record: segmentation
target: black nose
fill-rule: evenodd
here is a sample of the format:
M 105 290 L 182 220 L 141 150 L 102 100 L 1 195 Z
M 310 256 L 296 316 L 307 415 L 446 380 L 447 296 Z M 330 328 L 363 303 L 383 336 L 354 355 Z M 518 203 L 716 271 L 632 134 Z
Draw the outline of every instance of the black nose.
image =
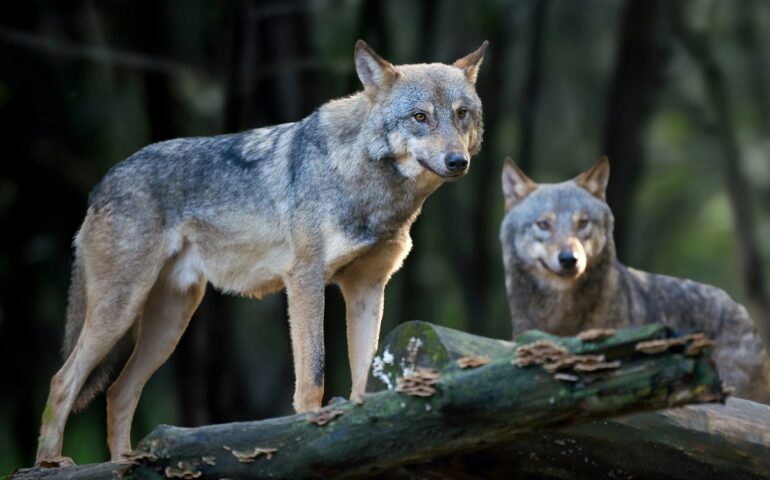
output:
M 445 164 L 449 171 L 454 173 L 458 173 L 462 172 L 466 170 L 469 162 L 467 158 L 463 154 L 455 152 L 451 152 L 445 156 Z
M 558 260 L 561 266 L 566 269 L 574 269 L 577 263 L 577 259 L 573 252 L 569 251 L 561 251 L 558 256 Z

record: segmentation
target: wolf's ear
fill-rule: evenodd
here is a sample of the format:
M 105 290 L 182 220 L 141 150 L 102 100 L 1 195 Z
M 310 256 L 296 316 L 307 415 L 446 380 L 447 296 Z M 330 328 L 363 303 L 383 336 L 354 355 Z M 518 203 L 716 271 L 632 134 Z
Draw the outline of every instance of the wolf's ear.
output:
M 371 49 L 367 43 L 359 39 L 356 43 L 354 53 L 354 60 L 357 74 L 364 86 L 367 93 L 371 94 L 382 88 L 387 88 L 396 80 L 398 74 L 394 66 Z
M 504 196 L 506 211 L 519 202 L 536 189 L 538 185 L 528 177 L 518 168 L 509 156 L 504 161 L 502 172 L 502 188 Z
M 462 58 L 458 59 L 452 65 L 463 70 L 468 80 L 471 84 L 475 85 L 479 68 L 481 66 L 485 52 L 488 46 L 488 41 L 485 40 L 479 48 L 475 51 Z
M 579 185 L 593 195 L 603 200 L 606 200 L 606 189 L 608 184 L 610 169 L 608 157 L 603 155 L 600 160 L 592 167 L 587 171 L 581 174 L 573 180 Z

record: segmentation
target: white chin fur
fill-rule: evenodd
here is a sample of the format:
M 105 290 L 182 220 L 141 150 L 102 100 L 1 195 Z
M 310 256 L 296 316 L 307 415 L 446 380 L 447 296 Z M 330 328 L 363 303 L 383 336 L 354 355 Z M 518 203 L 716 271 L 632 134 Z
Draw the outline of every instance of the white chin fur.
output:
M 572 289 L 575 283 L 576 278 L 570 278 L 562 277 L 555 274 L 551 273 L 548 275 L 539 279 L 544 285 L 553 290 L 566 291 Z
M 416 178 L 427 169 L 420 164 L 415 158 L 411 157 L 405 159 L 396 161 L 396 165 L 400 173 L 406 177 L 411 178 Z
M 582 276 L 584 274 L 584 270 L 580 270 L 579 273 L 573 276 L 563 276 L 556 273 L 542 265 L 537 265 L 535 273 L 542 285 L 544 287 L 559 291 L 566 291 L 572 289 L 577 282 Z

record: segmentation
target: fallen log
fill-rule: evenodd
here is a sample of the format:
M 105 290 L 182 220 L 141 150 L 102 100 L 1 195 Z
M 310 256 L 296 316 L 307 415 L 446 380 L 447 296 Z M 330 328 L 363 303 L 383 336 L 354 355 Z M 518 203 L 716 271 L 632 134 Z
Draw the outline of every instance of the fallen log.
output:
M 457 474 L 464 471 L 479 478 L 520 478 L 593 480 L 599 478 L 640 479 L 707 479 L 754 480 L 770 478 L 770 406 L 730 397 L 724 405 L 697 405 L 595 421 L 560 430 L 525 435 L 507 444 L 474 454 L 436 461 L 432 466 L 424 465 L 422 473 L 448 466 Z
M 454 455 L 418 465 L 399 468 L 387 473 L 389 477 L 458 476 L 462 478 L 575 479 L 615 478 L 624 479 L 770 479 L 770 406 L 730 397 L 725 404 L 695 405 L 593 421 L 558 430 L 525 434 L 509 442 L 479 451 Z M 369 386 L 374 391 L 386 388 L 398 372 L 397 365 L 410 363 L 409 341 L 413 338 L 426 339 L 420 354 L 414 360 L 418 366 L 440 368 L 459 359 L 488 354 L 499 355 L 501 345 L 511 345 L 477 337 L 466 338 L 467 334 L 424 323 L 405 324 L 385 339 L 376 359 Z
M 378 354 L 373 370 L 372 387 L 378 382 L 390 388 L 367 395 L 361 406 L 342 400 L 315 412 L 262 421 L 187 428 L 160 426 L 142 440 L 126 465 L 111 464 L 18 472 L 15 478 L 79 479 L 122 478 L 341 478 L 370 476 L 461 452 L 469 452 L 507 443 L 528 432 L 575 424 L 593 419 L 689 403 L 723 401 L 725 396 L 712 363 L 695 338 L 674 337 L 670 330 L 656 325 L 630 329 L 596 341 L 555 337 L 539 332 L 528 332 L 514 345 L 412 321 L 396 329 Z M 670 349 L 653 355 L 637 351 L 638 344 L 651 341 L 670 342 Z

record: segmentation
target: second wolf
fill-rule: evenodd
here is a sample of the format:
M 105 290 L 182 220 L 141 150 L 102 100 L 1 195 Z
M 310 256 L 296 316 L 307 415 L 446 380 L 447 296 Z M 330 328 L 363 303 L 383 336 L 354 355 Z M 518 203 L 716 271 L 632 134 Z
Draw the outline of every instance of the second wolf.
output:
M 700 331 L 715 340 L 714 355 L 721 376 L 727 385 L 734 387 L 737 396 L 770 403 L 770 362 L 754 325 L 745 308 L 735 302 L 721 289 L 687 280 L 639 271 L 622 265 L 616 258 L 613 236 L 613 215 L 604 197 L 609 175 L 609 163 L 605 157 L 591 169 L 573 180 L 557 184 L 535 184 L 508 159 L 504 165 L 502 179 L 506 210 L 500 234 L 502 244 L 508 297 L 515 335 L 526 329 L 539 329 L 559 335 L 574 335 L 587 328 L 619 328 L 649 322 L 660 322 L 682 331 Z
M 37 457 L 38 463 L 61 464 L 62 435 L 69 412 L 82 406 L 107 384 L 109 371 L 119 339 L 133 329 L 136 339 L 132 354 L 107 393 L 108 442 L 113 461 L 130 450 L 130 425 L 142 388 L 155 370 L 170 356 L 201 299 L 208 281 L 223 291 L 257 297 L 286 289 L 296 378 L 294 408 L 300 412 L 321 406 L 324 381 L 323 317 L 325 284 L 338 283 L 346 302 L 349 355 L 354 401 L 363 396 L 368 368 L 378 341 L 385 285 L 411 249 L 410 228 L 427 196 L 446 181 L 467 173 L 471 157 L 480 150 L 482 135 L 482 106 L 474 86 L 487 44 L 452 64 L 391 65 L 359 40 L 353 57 L 364 91 L 327 103 L 302 121 L 217 137 L 171 140 L 146 147 L 112 169 L 92 193 L 86 217 L 76 237 L 65 344 L 66 362 L 53 378 L 42 424 Z

